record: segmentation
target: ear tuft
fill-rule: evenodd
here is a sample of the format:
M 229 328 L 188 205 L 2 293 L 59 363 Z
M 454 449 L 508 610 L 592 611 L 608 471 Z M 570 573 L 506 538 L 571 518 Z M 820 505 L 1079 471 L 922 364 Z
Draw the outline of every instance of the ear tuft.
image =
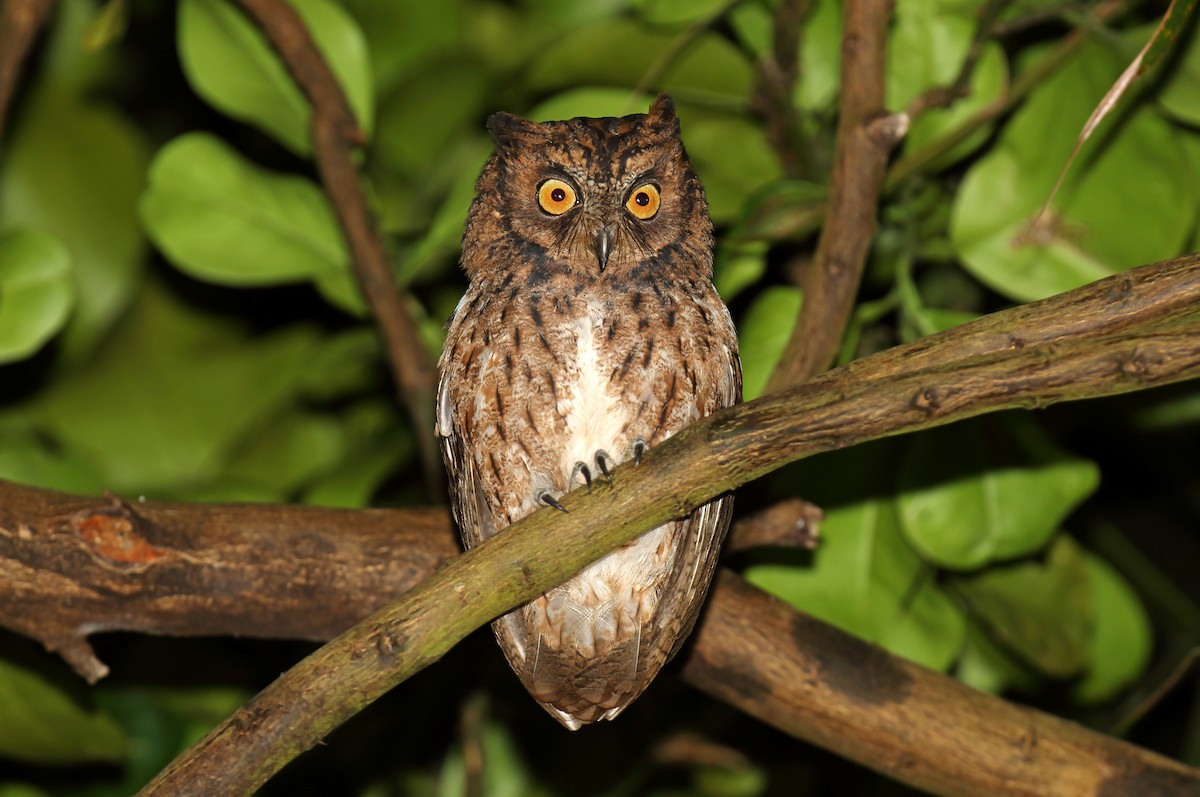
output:
M 499 147 L 508 146 L 519 140 L 541 126 L 536 123 L 515 115 L 504 112 L 498 112 L 491 115 L 487 121 L 486 126 L 495 144 Z
M 678 129 L 679 124 L 676 113 L 675 103 L 668 95 L 662 94 L 657 97 L 651 105 L 646 117 L 647 126 L 658 128 L 667 128 Z

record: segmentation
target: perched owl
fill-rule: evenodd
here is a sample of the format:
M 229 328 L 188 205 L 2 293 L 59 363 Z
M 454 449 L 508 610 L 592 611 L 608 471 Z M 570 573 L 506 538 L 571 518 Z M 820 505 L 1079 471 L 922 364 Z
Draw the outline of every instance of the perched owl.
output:
M 672 100 L 661 96 L 646 114 L 537 123 L 500 112 L 487 122 L 496 146 L 480 177 L 463 240 L 462 264 L 471 284 L 453 314 L 440 364 L 437 427 L 448 472 L 454 514 L 466 546 L 472 547 L 542 506 L 559 506 L 560 494 L 606 477 L 616 464 L 641 454 L 698 419 L 741 400 L 741 370 L 734 326 L 712 283 L 713 232 L 702 187 L 687 161 Z M 730 516 L 731 497 L 723 497 L 640 537 L 591 565 L 559 587 L 494 622 L 493 629 L 511 666 L 535 699 L 567 728 L 615 717 L 644 690 L 691 630 L 711 579 Z

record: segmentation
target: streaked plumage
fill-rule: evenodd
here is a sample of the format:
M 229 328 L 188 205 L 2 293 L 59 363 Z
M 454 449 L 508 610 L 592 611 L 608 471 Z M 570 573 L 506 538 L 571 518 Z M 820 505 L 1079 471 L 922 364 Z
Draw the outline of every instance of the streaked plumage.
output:
M 497 150 L 482 172 L 464 236 L 462 262 L 471 284 L 452 317 L 441 363 L 437 424 L 448 471 L 454 514 L 469 548 L 616 463 L 662 441 L 693 421 L 740 400 L 741 374 L 734 327 L 712 284 L 712 227 L 701 188 L 684 153 L 672 102 L 663 96 L 643 115 L 538 124 L 500 113 L 488 120 Z M 690 631 L 708 587 L 728 522 L 732 499 L 725 497 L 650 532 L 587 568 L 568 582 L 492 624 L 504 654 L 531 694 L 567 728 L 614 717 L 642 692 Z

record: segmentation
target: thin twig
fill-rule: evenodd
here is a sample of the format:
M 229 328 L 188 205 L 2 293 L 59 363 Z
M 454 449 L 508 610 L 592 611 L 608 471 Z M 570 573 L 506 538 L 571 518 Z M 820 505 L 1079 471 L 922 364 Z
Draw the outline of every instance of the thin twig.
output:
M 812 263 L 801 273 L 800 284 L 805 300 L 783 354 L 768 382 L 768 392 L 797 384 L 828 367 L 836 355 L 851 312 L 876 226 L 876 214 L 888 156 L 904 132 L 904 124 L 895 124 L 884 114 L 884 81 L 887 32 L 892 10 L 891 0 L 848 0 L 845 5 L 842 62 L 842 98 L 826 219 Z
M 408 412 L 420 449 L 424 474 L 429 485 L 441 485 L 442 467 L 433 434 L 435 371 L 433 360 L 423 345 L 415 319 L 392 274 L 386 251 L 373 219 L 352 155 L 364 139 L 340 85 L 297 14 L 284 0 L 238 0 L 249 16 L 256 21 L 312 104 L 314 156 L 323 183 L 338 216 L 348 245 L 358 284 L 381 331 L 401 399 Z
M 956 77 L 951 83 L 943 86 L 936 86 L 918 96 L 908 105 L 906 112 L 910 120 L 914 120 L 922 113 L 931 109 L 948 107 L 958 100 L 969 95 L 971 80 L 986 45 L 993 37 L 993 29 L 999 14 L 1011 0 L 987 0 L 986 4 L 980 9 L 977 15 L 978 19 L 975 32 Z
M 23 64 L 55 0 L 3 0 L 0 10 L 0 141 L 2 141 L 8 112 L 14 95 Z
M 758 78 L 751 99 L 751 106 L 764 121 L 767 139 L 774 149 L 786 175 L 796 178 L 804 177 L 809 160 L 807 143 L 803 142 L 793 95 L 796 82 L 799 76 L 799 58 L 800 36 L 805 21 L 812 9 L 812 0 L 782 0 L 776 9 L 773 21 L 772 51 L 760 59 L 757 65 Z

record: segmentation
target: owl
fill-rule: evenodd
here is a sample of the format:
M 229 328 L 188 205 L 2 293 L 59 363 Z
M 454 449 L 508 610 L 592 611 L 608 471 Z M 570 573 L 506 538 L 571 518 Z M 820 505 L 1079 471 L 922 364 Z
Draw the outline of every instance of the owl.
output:
M 659 96 L 646 114 L 537 123 L 500 112 L 487 121 L 496 149 L 479 177 L 463 240 L 462 263 L 470 284 L 453 314 L 439 368 L 437 422 L 456 521 L 468 549 L 542 506 L 561 508 L 558 497 L 573 488 L 603 481 L 618 462 L 640 461 L 645 451 L 697 420 L 741 400 L 741 369 L 734 325 L 712 282 L 713 229 L 701 184 L 690 168 L 673 102 Z M 568 729 L 616 716 L 642 692 L 691 631 L 710 582 L 732 509 L 727 495 L 628 543 L 530 603 L 494 621 L 493 630 L 512 668 L 536 700 Z

